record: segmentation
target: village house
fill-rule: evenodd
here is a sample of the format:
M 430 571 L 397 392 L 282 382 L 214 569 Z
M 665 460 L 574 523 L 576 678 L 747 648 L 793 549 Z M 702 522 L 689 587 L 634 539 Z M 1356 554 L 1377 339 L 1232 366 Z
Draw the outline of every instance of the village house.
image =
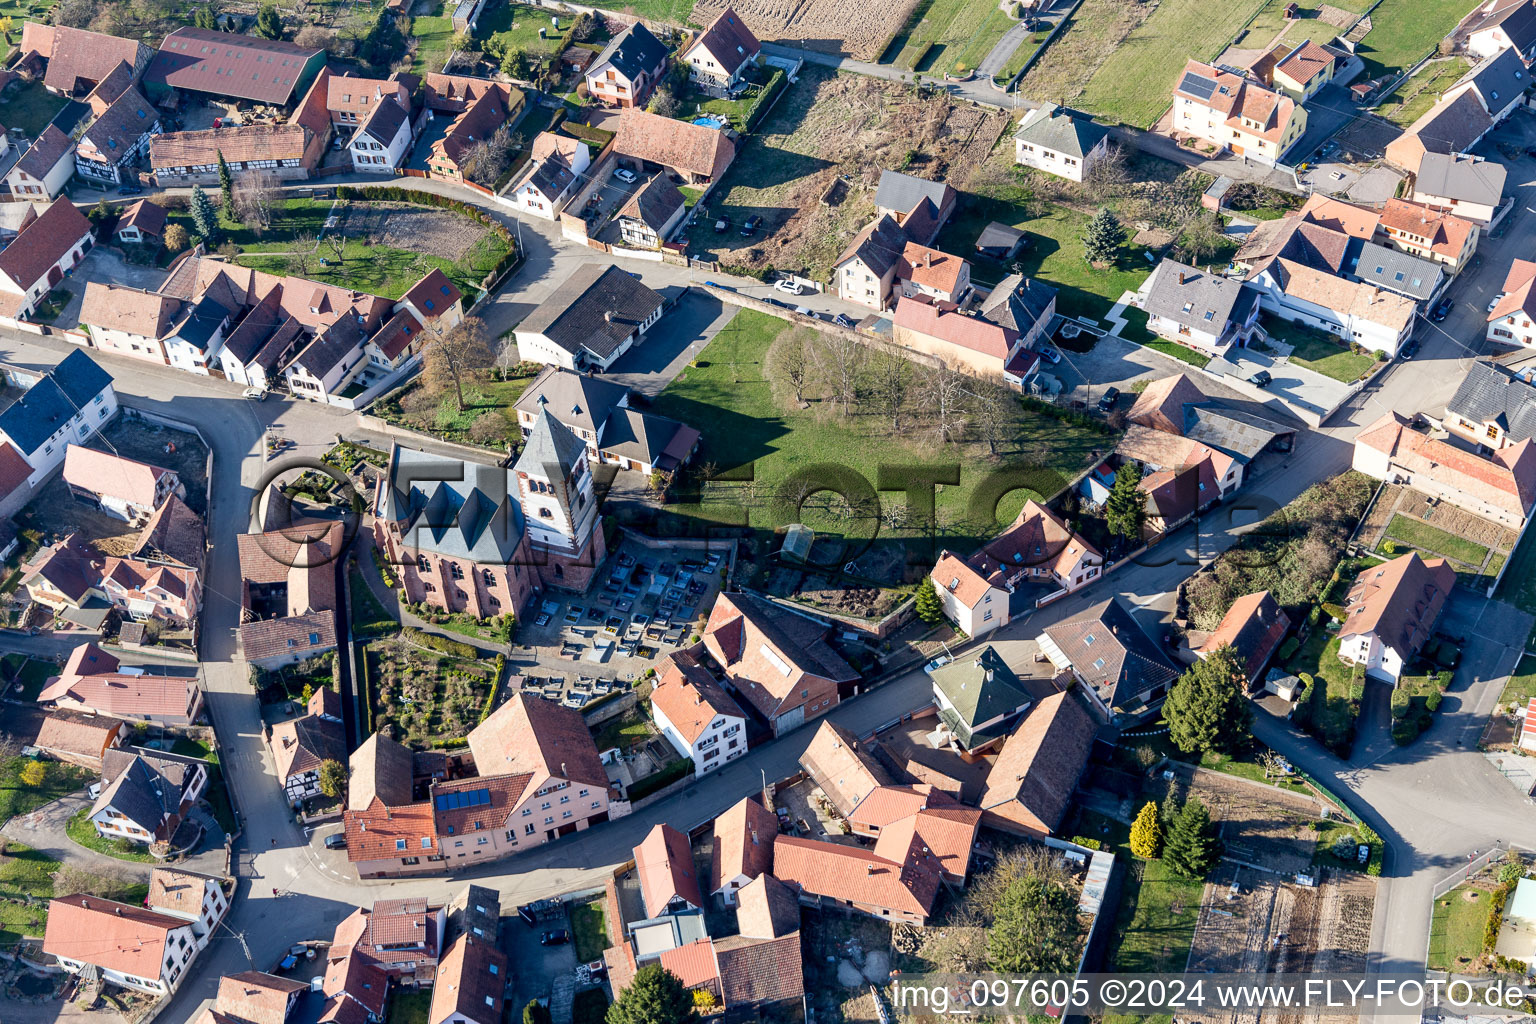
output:
M 1148 713 L 1158 707 L 1181 672 L 1154 641 L 1117 598 L 1110 598 L 1067 620 L 1048 627 L 1035 638 L 1043 652 L 1058 672 L 1072 673 L 1103 716 L 1126 714 L 1137 716 Z
M 1536 436 L 1536 386 L 1529 371 L 1504 366 L 1490 359 L 1476 359 L 1447 405 L 1442 425 L 1450 433 L 1490 450 L 1508 447 Z
M 218 159 L 221 154 L 236 179 L 264 178 L 274 182 L 305 180 L 318 165 L 325 152 L 325 139 L 297 123 L 268 124 L 262 123 L 169 133 L 154 136 L 149 142 L 150 162 L 155 181 L 163 187 L 217 184 L 218 180 Z
M 63 463 L 68 443 L 89 441 L 116 413 L 118 407 L 111 376 L 82 351 L 75 350 L 46 372 L 30 377 L 30 383 L 14 375 L 11 382 L 27 388 L 22 395 L 0 414 L 0 452 L 13 451 L 28 468 L 27 483 L 36 489 Z M 0 257 L 0 266 L 17 245 L 15 241 Z
M 1440 209 L 1398 198 L 1387 199 L 1380 213 L 1379 223 L 1385 243 L 1415 256 L 1442 264 L 1449 275 L 1457 275 L 1475 254 L 1481 233 L 1477 224 Z
M 1234 601 L 1216 628 L 1195 651 L 1203 659 L 1224 647 L 1231 647 L 1251 687 L 1256 688 L 1262 683 L 1265 668 L 1289 631 L 1291 622 L 1268 590 L 1241 596 Z
M 427 1016 L 427 1024 L 501 1024 L 506 991 L 511 983 L 508 957 L 497 948 L 495 934 L 485 939 L 463 934 L 448 946 L 439 964 Z
M 830 626 L 748 594 L 722 594 L 716 599 L 703 632 L 703 646 L 722 673 L 722 682 L 765 720 L 774 735 L 783 734 L 826 712 L 839 701 L 843 688 L 851 696 L 860 676 L 827 642 Z
M 377 732 L 369 736 L 348 758 L 349 778 L 343 815 L 348 857 L 362 879 L 439 870 L 446 859 L 439 847 L 431 802 L 417 798 L 418 780 L 425 791 L 429 779 L 418 778 L 411 750 Z
M 1009 832 L 1036 837 L 1052 835 L 1060 828 L 1080 777 L 1087 764 L 1099 724 L 1094 715 L 1071 690 L 1052 694 L 1038 702 L 1004 743 L 987 776 L 986 787 L 979 801 L 985 825 Z
M 1110 138 L 1108 130 L 1060 106 L 1043 106 L 1028 112 L 1020 121 L 1014 135 L 1016 163 L 1081 183 L 1091 173 L 1093 166 L 1109 154 Z
M 174 494 L 160 508 L 145 525 L 137 540 L 133 556 L 151 565 L 172 565 L 202 571 L 206 551 L 206 531 L 203 519 Z
M 341 522 L 302 525 L 281 531 L 239 535 L 237 539 L 242 586 L 241 593 L 242 613 L 238 636 L 244 659 L 257 667 L 271 669 L 294 664 L 336 648 L 336 571 L 344 534 Z
M 848 730 L 829 721 L 822 721 L 799 759 L 800 766 L 810 780 L 839 816 L 852 821 L 866 800 L 883 789 L 895 785 L 895 779 L 875 756 L 872 746 L 861 742 Z
M 90 809 L 89 820 L 99 836 L 108 839 L 123 839 L 148 846 L 169 844 L 191 809 L 206 790 L 208 778 L 205 762 L 165 752 L 134 747 L 109 749 L 103 753 L 100 789 Z
M 958 201 L 958 192 L 948 184 L 886 169 L 881 173 L 875 197 L 878 218 L 888 216 L 904 229 L 909 239 L 923 246 L 931 246 L 943 225 L 952 217 Z
M 713 840 L 709 886 L 711 895 L 719 895 L 727 906 L 738 906 L 738 895 L 742 889 L 771 869 L 773 844 L 778 832 L 778 820 L 773 811 L 765 807 L 758 797 L 747 797 L 734 804 L 714 820 L 712 827 Z
M 49 901 L 43 951 L 57 959 L 58 965 L 71 974 L 80 974 L 91 966 L 106 983 L 160 997 L 177 990 L 198 949 L 190 922 L 180 918 L 90 895 L 72 894 Z
M 1314 43 L 1308 39 L 1293 48 L 1287 43 L 1280 43 L 1267 55 L 1272 62 L 1267 84 L 1299 105 L 1310 99 L 1333 80 L 1334 75 L 1348 54 Z
M 410 154 L 413 141 L 409 101 L 402 102 L 392 96 L 387 96 L 374 106 L 365 120 L 351 136 L 348 145 L 354 170 L 364 173 L 392 175 Z
M 105 560 L 101 572 L 100 588 L 107 600 L 133 621 L 158 620 L 183 629 L 194 627 L 202 604 L 202 579 L 197 569 L 153 564 L 133 558 L 110 557 Z
M 396 73 L 385 79 L 365 78 L 350 74 L 333 74 L 326 75 L 325 104 L 334 131 L 347 138 L 368 121 L 375 109 L 388 101 L 393 101 L 409 112 L 412 102 L 412 89 L 402 73 Z
M 529 383 L 513 407 L 524 437 L 530 434 L 539 415 L 546 410 L 587 444 L 589 454 L 599 463 L 611 464 L 649 476 L 652 472 L 675 473 L 692 457 L 701 439 L 699 432 L 674 420 L 630 408 L 630 390 L 613 381 L 548 365 Z
M 549 132 L 541 132 L 533 139 L 528 168 L 508 191 L 515 208 L 546 220 L 555 220 L 584 180 L 591 161 L 588 143 L 573 137 Z
M 519 116 L 527 102 L 524 93 L 509 84 L 478 78 L 434 73 L 427 75 L 423 89 L 423 102 L 434 118 L 452 115 L 452 120 L 446 131 L 433 142 L 427 161 L 429 177 L 462 184 L 467 178 L 461 162 L 466 159 L 479 141 L 489 139 L 503 125 Z
M 930 575 L 944 615 L 969 637 L 981 638 L 1009 622 L 1010 591 L 1002 580 L 971 566 L 968 562 L 945 550 L 941 552 Z
M 1346 618 L 1339 630 L 1339 657 L 1347 663 L 1363 667 L 1368 677 L 1396 684 L 1406 667 L 1428 639 L 1456 581 L 1455 570 L 1442 558 L 1424 560 L 1414 551 L 1383 563 L 1367 567 L 1358 574 L 1345 600 Z
M 1506 49 L 1512 49 L 1525 61 L 1536 59 L 1536 10 L 1528 0 L 1486 0 L 1469 20 L 1466 41 L 1467 51 L 1475 57 L 1491 57 Z
M 956 748 L 968 755 L 979 756 L 997 746 L 1009 735 L 1019 718 L 1034 702 L 1019 679 L 993 647 L 986 645 L 972 655 L 965 655 L 928 670 L 939 718 Z
M 942 870 L 937 857 L 921 850 L 921 841 L 916 839 L 905 849 L 899 848 L 899 835 L 881 836 L 871 849 L 794 836 L 779 836 L 774 843 L 774 877 L 796 892 L 804 905 L 858 911 L 887 921 L 923 925 L 931 914 L 942 882 Z
M 184 726 L 194 724 L 202 712 L 202 693 L 195 670 L 176 675 L 164 666 L 122 666 L 118 659 L 93 643 L 84 643 L 74 649 L 57 677 L 50 679 L 38 697 L 38 702 L 55 708 L 165 726 Z
M 643 107 L 665 72 L 668 49 L 639 21 L 626 28 L 611 40 L 585 72 L 585 80 L 591 97 L 604 105 L 619 107 Z
M 1501 204 L 1507 172 L 1503 164 L 1478 157 L 1428 153 L 1422 158 L 1409 199 L 1434 208 L 1446 210 L 1483 227 L 1488 225 Z
M 639 108 L 625 108 L 616 117 L 605 120 L 603 128 L 617 132 L 613 145 L 618 164 L 642 173 L 660 170 L 680 176 L 687 185 L 708 186 L 720 180 L 735 158 L 736 146 L 728 133 L 705 126 L 657 115 Z
M 300 994 L 308 990 L 308 983 L 256 971 L 246 971 L 220 978 L 214 1003 L 193 1019 L 195 1024 L 285 1024 L 296 1007 Z
M 690 82 L 698 91 L 715 98 L 730 98 L 743 84 L 743 74 L 759 57 L 761 50 L 759 41 L 731 7 L 726 7 L 696 39 L 679 50 L 678 59 L 688 67 Z
M 230 907 L 230 901 L 222 879 L 187 871 L 168 868 L 157 868 L 151 872 L 146 905 L 148 909 L 190 922 L 198 951 L 205 948 Z
M 339 693 L 327 687 L 319 687 L 311 696 L 303 716 L 274 723 L 271 728 L 270 741 L 276 775 L 290 804 L 300 805 L 304 799 L 320 796 L 320 769 L 326 760 L 346 764 L 347 754 Z
M 26 225 L 0 254 L 0 316 L 23 321 L 34 312 L 38 304 L 84 257 L 94 244 L 94 229 L 84 215 L 65 197 L 61 196 L 50 204 L 37 218 Z
M 688 837 L 670 826 L 663 823 L 654 826 L 638 846 L 632 849 L 636 875 L 639 879 L 643 909 L 648 919 L 659 919 L 667 915 L 703 910 L 705 905 L 695 867 Z
M 652 250 L 660 248 L 661 244 L 669 239 L 674 229 L 683 219 L 687 211 L 686 202 L 681 192 L 663 175 L 656 175 L 644 184 L 620 209 L 616 215 L 624 243 L 631 247 Z
M 663 297 L 615 265 L 592 262 L 582 264 L 518 325 L 515 334 L 521 359 L 551 364 L 568 370 L 605 372 L 623 354 L 642 341 L 645 333 L 659 321 L 664 308 Z
M 1373 478 L 1409 488 L 1517 531 L 1523 529 L 1536 502 L 1536 442 L 1529 438 L 1496 448 L 1486 457 L 1420 431 L 1401 415 L 1390 411 L 1360 431 L 1355 440 L 1353 468 Z
M 1421 173 L 1425 155 L 1432 154 L 1454 157 L 1469 151 L 1512 112 L 1523 100 L 1531 81 L 1524 63 L 1514 50 L 1508 49 L 1484 59 L 1441 95 L 1439 101 L 1385 147 L 1385 156 L 1389 162 L 1412 174 Z
M 387 1015 L 392 978 L 368 953 L 359 953 L 329 961 L 321 981 L 321 992 L 325 999 L 319 1017 L 320 1024 L 342 1024 L 353 1021 L 381 1024 Z
M 425 897 L 376 900 L 371 908 L 358 907 L 336 926 L 331 947 L 326 953 L 328 964 L 333 966 L 349 959 L 371 961 L 393 980 L 416 985 L 433 984 L 436 978 L 446 917 L 444 906 L 431 906 Z
M 140 526 L 172 494 L 184 498 L 186 492 L 176 472 L 71 443 L 67 445 L 63 477 L 73 495 L 107 514 Z
M 4 181 L 14 196 L 33 202 L 48 203 L 59 197 L 75 172 L 75 142 L 55 125 L 49 123 L 34 142 L 27 146 L 17 161 L 5 174 Z
M 55 711 L 45 716 L 31 745 L 42 755 L 100 773 L 105 751 L 121 746 L 124 740 L 125 723 L 115 718 L 64 711 Z
M 113 187 L 125 183 L 138 183 L 134 166 L 147 151 L 151 138 L 163 130 L 158 110 L 137 88 L 129 86 L 107 102 L 98 103 L 99 87 L 91 96 L 94 118 L 79 137 L 75 151 L 75 169 L 81 176 Z
M 126 208 L 119 218 L 115 236 L 120 242 L 129 244 L 158 246 L 162 244 L 168 216 L 164 207 L 145 199 L 135 202 Z
M 47 63 L 42 82 L 50 92 L 74 98 L 88 94 L 115 72 L 120 65 L 126 65 L 130 84 L 143 75 L 155 52 L 140 41 L 72 27 L 49 25 L 43 22 L 28 20 L 23 25 L 19 49 L 22 65 L 38 59 Z
M 693 648 L 672 653 L 664 659 L 651 694 L 651 714 L 657 728 L 681 756 L 692 759 L 695 777 L 701 777 L 728 762 L 743 756 L 747 750 L 745 713 L 715 679 L 701 659 L 703 651 Z
M 102 562 L 100 555 L 78 533 L 69 533 L 52 544 L 40 548 L 21 568 L 21 586 L 33 603 L 50 609 L 59 615 L 79 618 L 87 609 L 96 616 L 96 626 L 104 621 L 109 608 L 105 595 L 100 589 Z
M 1531 326 L 1536 317 L 1536 296 L 1532 295 L 1536 287 L 1536 262 L 1518 259 L 1512 261 L 1497 302 L 1487 317 L 1487 338 L 1497 344 L 1530 348 L 1536 347 L 1536 329 Z
M 1139 305 L 1148 315 L 1148 328 L 1160 336 L 1210 355 L 1223 356 L 1231 346 L 1246 347 L 1251 341 L 1259 316 L 1259 293 L 1238 281 L 1164 258 L 1143 287 Z
M 1280 163 L 1306 130 L 1307 113 L 1300 103 L 1253 80 L 1191 59 L 1173 93 L 1173 129 L 1262 164 Z

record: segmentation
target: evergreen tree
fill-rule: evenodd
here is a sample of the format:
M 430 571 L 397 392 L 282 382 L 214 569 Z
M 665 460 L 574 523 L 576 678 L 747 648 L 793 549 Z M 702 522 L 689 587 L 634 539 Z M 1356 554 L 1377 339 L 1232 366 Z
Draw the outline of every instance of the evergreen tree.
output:
M 607 1009 L 606 1024 L 692 1024 L 698 1019 L 691 994 L 676 975 L 657 964 L 648 964 L 635 972 L 630 984 Z
M 942 606 L 931 576 L 927 576 L 920 582 L 915 593 L 915 612 L 922 621 L 931 625 L 936 624 L 943 619 Z
M 1148 801 L 1138 814 L 1132 826 L 1129 839 L 1129 846 L 1134 855 L 1145 860 L 1156 859 L 1161 852 L 1163 841 L 1163 832 L 1156 803 Z
M 1191 797 L 1185 804 L 1166 841 L 1163 859 L 1176 874 L 1188 878 L 1204 878 L 1216 864 L 1220 855 L 1220 845 L 1206 805 L 1197 797 Z
M 283 29 L 281 17 L 276 6 L 272 4 L 267 4 L 260 7 L 257 14 L 254 30 L 256 35 L 269 40 L 280 40 L 283 35 Z
M 1107 526 L 1110 533 L 1134 542 L 1140 539 L 1146 513 L 1146 497 L 1138 489 L 1141 479 L 1140 467 L 1135 462 L 1128 462 L 1116 472 L 1115 481 L 1105 504 Z
M 1185 753 L 1202 753 L 1210 751 L 1230 752 L 1245 746 L 1250 737 L 1252 710 L 1244 694 L 1247 679 L 1231 645 L 1224 645 L 1209 656 L 1194 663 L 1174 685 L 1164 705 L 1164 717 L 1168 724 L 1172 741 Z
M 1094 263 L 1108 263 L 1114 261 L 1118 250 L 1124 239 L 1124 229 L 1117 217 L 1107 208 L 1100 208 L 1085 230 L 1083 237 L 1084 252 L 1087 260 Z
M 1010 973 L 1065 973 L 1071 971 L 1076 958 L 1076 900 L 1064 887 L 1034 875 L 1024 875 L 1013 880 L 1001 894 L 994 910 L 992 927 L 987 930 L 987 966 L 994 971 Z
M 549 1009 L 537 1000 L 533 999 L 525 1006 L 522 1016 L 523 1024 L 551 1024 L 552 1017 Z
M 195 229 L 205 244 L 211 245 L 216 241 L 219 231 L 217 215 L 213 204 L 200 186 L 194 186 L 190 201 L 190 209 Z
M 218 175 L 220 184 L 222 207 L 226 217 L 233 221 L 235 217 L 235 209 L 233 199 L 233 184 L 231 171 L 221 150 L 216 151 Z

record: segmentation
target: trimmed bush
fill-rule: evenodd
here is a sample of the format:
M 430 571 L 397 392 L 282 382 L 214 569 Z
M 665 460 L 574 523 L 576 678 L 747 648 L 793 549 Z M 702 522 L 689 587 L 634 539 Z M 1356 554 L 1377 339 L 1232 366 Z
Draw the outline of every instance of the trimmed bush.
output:
M 686 758 L 668 765 L 660 771 L 641 779 L 628 789 L 628 797 L 630 801 L 637 801 L 670 785 L 692 774 L 694 769 L 693 761 Z
M 435 650 L 448 655 L 468 660 L 478 660 L 478 651 L 472 645 L 422 631 L 414 627 L 403 627 L 402 636 L 408 641 L 419 646 Z
M 1291 636 L 1284 640 L 1279 649 L 1279 657 L 1281 661 L 1289 660 L 1296 652 L 1300 644 L 1299 638 L 1295 636 Z

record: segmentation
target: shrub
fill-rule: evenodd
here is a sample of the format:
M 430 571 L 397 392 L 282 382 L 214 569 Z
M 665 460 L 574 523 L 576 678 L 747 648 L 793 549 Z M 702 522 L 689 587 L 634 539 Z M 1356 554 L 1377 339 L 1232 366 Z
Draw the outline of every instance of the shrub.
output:
M 1405 717 L 1410 707 L 1410 698 L 1406 689 L 1399 687 L 1392 691 L 1390 702 L 1392 717 L 1399 720 Z
M 1100 851 L 1103 849 L 1103 843 L 1100 839 L 1084 836 L 1074 836 L 1069 840 L 1074 844 L 1089 850 Z
M 1398 551 L 1398 546 L 1396 542 L 1388 538 L 1381 543 L 1381 549 L 1383 553 L 1390 555 L 1395 555 Z
M 499 692 L 503 673 L 505 669 L 505 654 L 498 653 L 495 660 L 491 687 L 482 708 L 478 721 L 483 724 L 494 710 Z
M 1279 656 L 1281 661 L 1285 661 L 1291 658 L 1296 652 L 1300 644 L 1299 638 L 1292 636 L 1283 641 L 1279 649 Z
M 469 644 L 425 632 L 414 627 L 403 627 L 402 636 L 408 641 L 419 646 L 426 647 L 456 657 L 468 660 L 475 660 L 479 657 L 477 649 Z
M 1436 712 L 1442 701 L 1442 693 L 1438 690 L 1431 692 L 1426 699 L 1426 709 L 1432 713 Z

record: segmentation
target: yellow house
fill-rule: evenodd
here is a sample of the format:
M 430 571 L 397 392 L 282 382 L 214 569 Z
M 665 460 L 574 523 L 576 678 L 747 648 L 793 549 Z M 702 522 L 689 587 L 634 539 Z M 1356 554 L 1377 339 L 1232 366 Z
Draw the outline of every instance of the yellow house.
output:
M 1322 47 L 1307 40 L 1275 64 L 1272 75 L 1272 88 L 1300 104 L 1311 97 L 1332 81 L 1338 62 L 1334 55 Z
M 1264 87 L 1253 80 L 1190 59 L 1174 93 L 1173 128 L 1260 163 L 1277 164 L 1306 131 L 1307 116 L 1305 110 L 1292 98 Z

